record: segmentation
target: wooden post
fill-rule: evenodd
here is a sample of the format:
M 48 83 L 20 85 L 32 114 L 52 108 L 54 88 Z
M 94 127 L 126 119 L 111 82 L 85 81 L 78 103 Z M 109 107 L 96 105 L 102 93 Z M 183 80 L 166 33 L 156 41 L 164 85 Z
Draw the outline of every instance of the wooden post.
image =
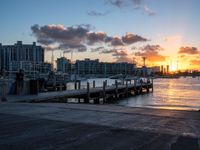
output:
M 154 89 L 153 82 L 153 78 L 151 78 L 152 89 L 152 93 Z
M 81 89 L 81 80 L 79 80 L 78 83 L 78 89 Z
M 81 89 L 81 80 L 79 80 L 78 83 L 78 89 Z M 80 96 L 78 99 L 78 103 L 80 103 Z
M 115 81 L 115 99 L 119 98 L 118 97 L 118 83 L 116 79 Z
M 93 88 L 95 88 L 95 80 L 93 80 Z
M 128 97 L 128 81 L 126 81 L 126 97 Z
M 106 81 L 104 81 L 103 84 L 103 103 L 107 102 L 106 101 Z
M 138 94 L 137 83 L 137 79 L 134 79 L 134 94 L 137 95 Z
M 149 93 L 149 85 L 147 83 L 146 87 L 147 89 L 147 93 Z
M 140 94 L 142 94 L 143 89 L 142 91 L 143 85 L 142 81 L 140 84 L 141 84 L 140 87 Z
M 87 96 L 85 100 L 85 103 L 89 103 L 90 95 L 90 85 L 88 81 L 87 83 Z
M 77 87 L 77 81 L 75 79 L 74 84 L 74 88 L 76 91 Z

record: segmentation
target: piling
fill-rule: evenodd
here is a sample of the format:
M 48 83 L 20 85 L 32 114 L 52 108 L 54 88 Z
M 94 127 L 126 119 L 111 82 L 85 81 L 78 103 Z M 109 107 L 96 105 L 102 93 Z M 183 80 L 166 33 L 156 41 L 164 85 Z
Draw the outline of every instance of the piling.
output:
M 128 97 L 128 81 L 126 81 L 126 97 Z
M 90 95 L 90 85 L 88 81 L 87 83 L 87 95 L 86 96 L 85 103 L 89 103 Z
M 93 88 L 95 88 L 95 80 L 93 80 Z
M 151 78 L 152 89 L 152 93 L 154 89 L 153 82 L 153 78 Z
M 78 89 L 81 89 L 81 81 L 79 79 L 78 84 Z
M 106 101 L 106 88 L 107 80 L 103 82 L 103 103 L 107 102 Z
M 115 80 L 115 99 L 118 99 L 118 82 L 119 81 Z
M 76 91 L 77 87 L 77 81 L 74 81 L 74 88 Z

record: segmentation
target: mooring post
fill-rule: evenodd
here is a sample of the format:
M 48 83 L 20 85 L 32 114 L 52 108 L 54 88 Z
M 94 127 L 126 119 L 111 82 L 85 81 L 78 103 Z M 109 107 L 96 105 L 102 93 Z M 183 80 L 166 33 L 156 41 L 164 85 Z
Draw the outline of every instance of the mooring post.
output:
M 106 101 L 106 82 L 107 80 L 103 82 L 103 103 L 107 102 Z
M 143 82 L 140 82 L 140 93 L 141 95 L 143 91 L 142 87 L 143 89 Z
M 74 82 L 74 88 L 76 91 L 77 88 L 76 79 Z
M 115 99 L 119 98 L 118 97 L 118 82 L 119 81 L 115 80 Z
M 90 95 L 90 85 L 88 81 L 87 83 L 87 96 L 85 100 L 85 103 L 89 103 Z
M 128 81 L 126 79 L 126 97 L 128 97 Z
M 95 88 L 95 80 L 93 80 L 93 88 Z
M 154 89 L 153 82 L 153 78 L 151 78 L 152 89 L 152 93 Z
M 81 89 L 81 80 L 79 80 L 78 83 L 78 89 Z

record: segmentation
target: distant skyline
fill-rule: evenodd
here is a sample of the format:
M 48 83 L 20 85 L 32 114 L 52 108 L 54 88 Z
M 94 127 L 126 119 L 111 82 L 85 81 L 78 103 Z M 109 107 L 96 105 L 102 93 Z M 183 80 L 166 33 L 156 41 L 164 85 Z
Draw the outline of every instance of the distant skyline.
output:
M 200 0 L 39 0 L 1 0 L 0 5 L 0 43 L 5 44 L 13 44 L 20 40 L 24 43 L 31 43 L 35 41 L 39 44 L 46 48 L 46 60 L 51 62 L 51 51 L 54 50 L 55 59 L 63 55 L 70 59 L 71 57 L 71 51 L 73 51 L 73 60 L 87 58 L 110 62 L 117 61 L 137 62 L 140 66 L 142 64 L 141 57 L 147 57 L 147 64 L 151 66 L 154 65 L 170 65 L 170 70 L 176 70 L 177 66 L 181 69 L 200 69 L 200 29 L 199 8 L 200 4 Z

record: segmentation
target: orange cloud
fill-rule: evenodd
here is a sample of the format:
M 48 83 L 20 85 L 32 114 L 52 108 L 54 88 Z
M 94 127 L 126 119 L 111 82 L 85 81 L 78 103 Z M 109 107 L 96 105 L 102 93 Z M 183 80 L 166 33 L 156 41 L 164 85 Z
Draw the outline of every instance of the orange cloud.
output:
M 191 55 L 200 54 L 200 51 L 195 47 L 185 46 L 187 47 L 180 47 L 179 52 L 177 53 L 182 54 L 190 54 Z
M 157 45 L 147 45 L 144 47 L 139 49 L 143 52 L 136 52 L 135 54 L 136 56 L 147 57 L 148 60 L 152 62 L 162 62 L 166 60 L 167 56 L 166 56 L 159 54 L 159 51 L 162 51 L 163 49 L 161 46 Z
M 190 63 L 191 61 L 191 65 L 198 66 L 200 66 L 200 60 L 191 60 Z

